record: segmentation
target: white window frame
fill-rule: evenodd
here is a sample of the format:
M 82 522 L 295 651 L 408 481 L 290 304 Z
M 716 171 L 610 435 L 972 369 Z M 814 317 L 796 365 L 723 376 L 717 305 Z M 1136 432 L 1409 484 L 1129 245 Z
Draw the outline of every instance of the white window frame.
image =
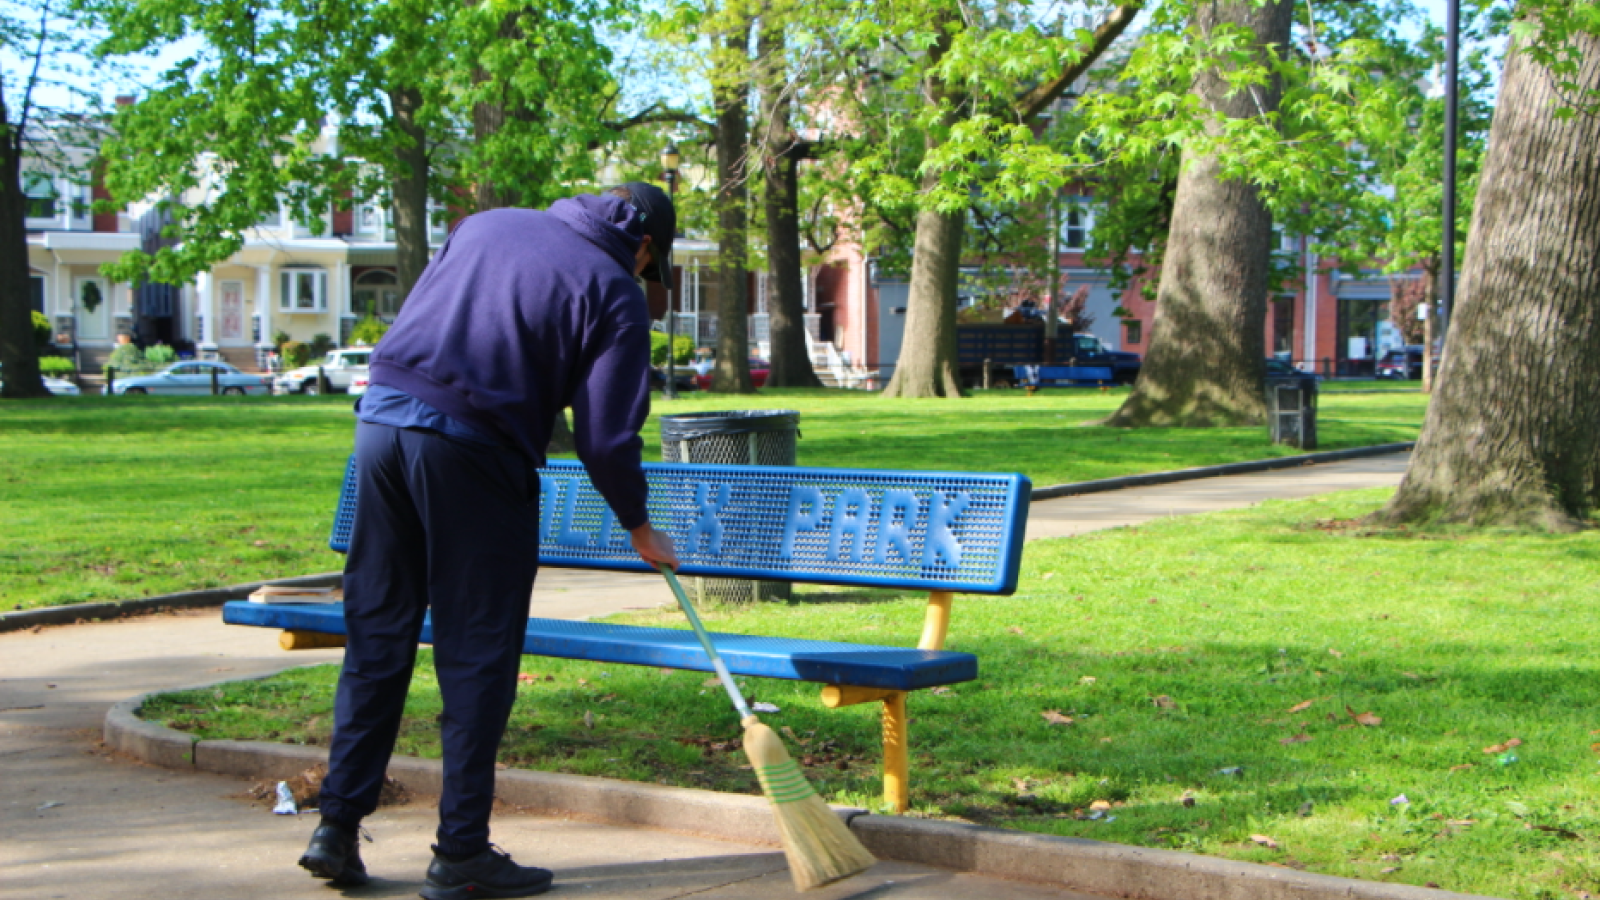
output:
M 354 232 L 359 236 L 383 239 L 388 231 L 388 218 L 386 206 L 370 203 L 364 203 L 357 206 L 355 211 Z
M 62 209 L 63 199 L 58 180 L 52 173 L 36 171 L 28 172 L 24 171 L 21 178 L 24 197 L 25 220 L 30 224 L 48 223 L 58 225 L 62 219 Z M 39 200 L 47 200 L 51 202 L 51 214 L 47 216 L 39 216 L 27 215 L 27 203 Z M 48 194 L 40 193 L 40 189 L 48 189 Z
M 1087 249 L 1095 222 L 1095 206 L 1089 198 L 1078 196 L 1063 197 L 1063 208 L 1059 235 L 1061 251 L 1080 252 Z M 1079 240 L 1075 243 L 1072 237 L 1074 232 L 1079 232 Z
M 327 312 L 327 272 L 323 268 L 280 268 L 278 311 L 288 314 L 318 314 Z M 313 307 L 299 306 L 298 291 L 291 292 L 291 286 L 297 287 L 299 277 L 309 277 L 311 281 Z

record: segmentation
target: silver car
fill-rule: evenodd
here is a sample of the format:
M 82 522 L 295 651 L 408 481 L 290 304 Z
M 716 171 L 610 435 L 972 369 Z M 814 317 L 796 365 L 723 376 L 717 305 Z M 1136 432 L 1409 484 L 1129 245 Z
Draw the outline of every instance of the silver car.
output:
M 213 371 L 216 376 L 219 392 L 226 395 L 271 394 L 271 376 L 246 374 L 228 364 L 211 361 L 181 361 L 157 373 L 115 379 L 112 391 L 116 395 L 138 395 L 153 394 L 182 395 L 207 395 L 211 394 Z

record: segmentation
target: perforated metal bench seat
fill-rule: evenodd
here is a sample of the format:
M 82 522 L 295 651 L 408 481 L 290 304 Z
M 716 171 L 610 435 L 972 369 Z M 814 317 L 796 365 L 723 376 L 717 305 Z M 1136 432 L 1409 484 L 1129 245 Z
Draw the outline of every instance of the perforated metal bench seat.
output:
M 714 633 L 715 644 L 733 674 L 890 690 L 907 691 L 974 680 L 977 674 L 977 658 L 971 654 L 823 641 Z M 611 663 L 704 671 L 713 669 L 691 631 L 576 621 L 531 618 L 528 622 L 523 652 L 527 654 Z M 223 606 L 225 623 L 344 635 L 342 604 L 280 605 L 235 601 Z M 425 622 L 420 642 L 431 643 L 431 623 Z

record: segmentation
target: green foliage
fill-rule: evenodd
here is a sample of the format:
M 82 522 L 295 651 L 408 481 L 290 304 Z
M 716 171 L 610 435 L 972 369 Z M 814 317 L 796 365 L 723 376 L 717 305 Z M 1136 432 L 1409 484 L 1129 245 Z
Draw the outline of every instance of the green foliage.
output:
M 42 350 L 50 346 L 52 337 L 50 321 L 45 315 L 37 311 L 31 311 L 31 325 L 34 344 L 37 349 Z
M 116 373 L 127 374 L 143 371 L 146 367 L 145 358 L 140 348 L 131 343 L 116 345 L 105 363 L 105 369 L 115 369 Z
M 170 364 L 176 360 L 176 352 L 172 347 L 163 343 L 157 343 L 145 349 L 144 356 L 145 362 L 154 367 L 164 366 Z
M 325 357 L 328 352 L 334 349 L 335 343 L 330 335 L 323 333 L 315 334 L 309 345 L 309 353 L 311 358 L 320 360 Z
M 289 341 L 281 345 L 280 353 L 283 365 L 286 370 L 301 367 L 308 364 L 312 356 L 311 349 L 308 344 L 297 341 Z
M 375 346 L 382 338 L 390 326 L 376 316 L 368 315 L 359 320 L 352 329 L 351 338 L 353 343 L 361 345 Z
M 665 366 L 667 362 L 667 347 L 668 339 L 665 333 L 652 331 L 650 336 L 651 344 L 651 362 L 653 366 Z M 688 363 L 694 351 L 694 342 L 692 338 L 678 334 L 674 343 L 675 355 L 675 364 L 682 365 Z
M 77 371 L 72 359 L 56 356 L 42 356 L 39 360 L 41 374 L 48 376 L 64 378 L 72 376 Z
M 272 345 L 281 355 L 283 346 L 291 340 L 290 336 L 284 331 L 280 329 L 273 332 L 271 338 Z

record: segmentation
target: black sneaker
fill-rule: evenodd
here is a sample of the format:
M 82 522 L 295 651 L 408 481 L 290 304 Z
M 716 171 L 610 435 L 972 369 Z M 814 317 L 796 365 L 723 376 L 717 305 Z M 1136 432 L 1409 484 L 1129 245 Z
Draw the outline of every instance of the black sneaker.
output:
M 327 879 L 332 886 L 341 887 L 365 885 L 370 880 L 359 854 L 359 836 L 357 831 L 352 831 L 331 823 L 320 825 L 314 832 L 307 850 L 299 859 L 299 865 L 318 878 Z
M 549 870 L 515 864 L 508 855 L 493 846 L 481 853 L 462 862 L 450 862 L 440 855 L 437 849 L 427 872 L 425 885 L 419 894 L 426 900 L 468 900 L 472 898 L 523 898 L 543 893 L 551 887 L 553 875 Z

